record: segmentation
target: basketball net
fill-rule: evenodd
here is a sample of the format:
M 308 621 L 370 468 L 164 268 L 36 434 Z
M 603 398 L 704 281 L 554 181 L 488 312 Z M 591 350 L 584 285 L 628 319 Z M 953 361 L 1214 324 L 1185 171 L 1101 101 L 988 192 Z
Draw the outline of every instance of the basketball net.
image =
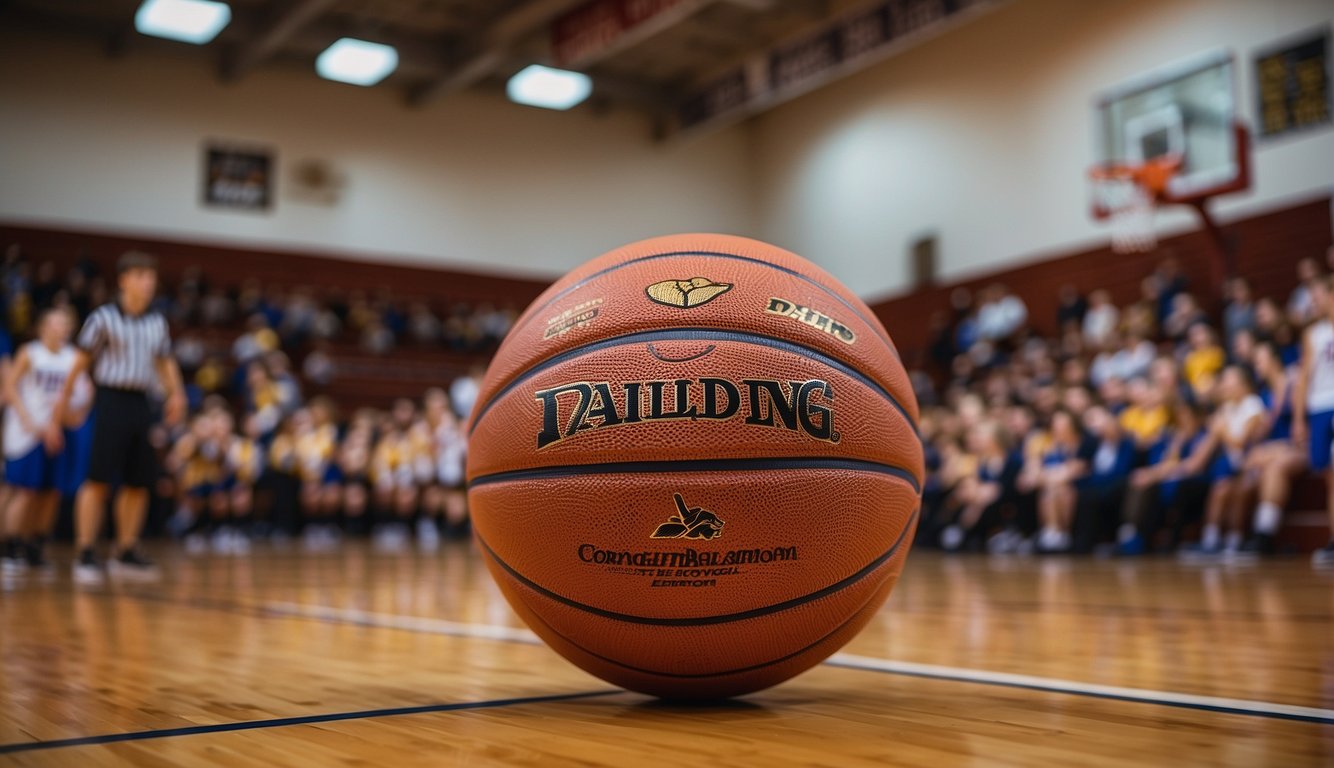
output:
M 1140 166 L 1113 164 L 1095 167 L 1090 173 L 1096 204 L 1107 213 L 1111 232 L 1112 248 L 1115 253 L 1140 253 L 1153 250 L 1157 244 L 1154 222 L 1157 204 L 1181 164 L 1179 156 L 1153 159 Z

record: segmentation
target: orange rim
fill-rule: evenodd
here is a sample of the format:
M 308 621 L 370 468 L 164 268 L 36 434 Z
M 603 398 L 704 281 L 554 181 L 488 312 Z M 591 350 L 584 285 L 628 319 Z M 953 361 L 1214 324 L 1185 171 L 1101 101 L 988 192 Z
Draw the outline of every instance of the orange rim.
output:
M 1152 159 L 1140 165 L 1135 165 L 1113 162 L 1095 166 L 1090 169 L 1089 176 L 1095 180 L 1130 180 L 1157 197 L 1161 196 L 1182 165 L 1182 157 L 1173 155 Z

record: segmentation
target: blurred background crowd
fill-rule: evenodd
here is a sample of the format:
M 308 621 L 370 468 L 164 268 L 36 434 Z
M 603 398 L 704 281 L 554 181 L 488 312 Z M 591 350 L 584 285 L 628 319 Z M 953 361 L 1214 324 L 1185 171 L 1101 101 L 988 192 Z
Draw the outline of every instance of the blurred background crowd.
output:
M 1175 549 L 1186 557 L 1254 557 L 1273 552 L 1285 505 L 1312 464 L 1305 421 L 1293 417 L 1302 361 L 1304 329 L 1330 315 L 1329 272 L 1334 271 L 1333 248 L 1325 265 L 1307 258 L 1297 265 L 1297 286 L 1289 296 L 1255 296 L 1245 279 L 1230 279 L 1222 294 L 1187 277 L 1169 253 L 1142 280 L 1139 301 L 1117 307 L 1103 289 L 1086 294 L 1067 284 L 1060 292 L 1055 337 L 1031 334 L 1026 306 L 1000 284 L 973 295 L 963 288 L 953 292 L 950 309 L 935 314 L 926 368 L 912 373 L 923 412 L 922 431 L 930 470 L 918 542 L 948 550 L 1138 554 Z
M 1115 553 L 1129 555 L 1174 549 L 1189 557 L 1251 557 L 1273 552 L 1283 509 L 1310 465 L 1303 426 L 1293 424 L 1293 392 L 1301 362 L 1303 329 L 1331 313 L 1328 272 L 1334 272 L 1334 249 L 1327 263 L 1300 261 L 1297 287 L 1289 296 L 1254 296 L 1245 279 L 1229 280 L 1222 296 L 1184 275 L 1169 253 L 1143 278 L 1138 302 L 1117 307 L 1104 290 L 1061 289 L 1055 337 L 1034 334 L 1024 302 L 999 283 L 974 295 L 961 287 L 932 319 L 933 338 L 921 367 L 911 373 L 922 410 L 921 430 L 929 465 L 918 543 L 951 551 Z M 330 344 L 354 345 L 367 355 L 390 358 L 406 348 L 484 359 L 504 337 L 517 314 L 513 307 L 397 300 L 388 291 L 281 289 L 255 283 L 216 285 L 196 266 L 162 283 L 156 306 L 171 322 L 175 352 L 187 384 L 191 416 L 184 425 L 154 432 L 161 468 L 148 530 L 182 538 L 191 550 L 244 553 L 255 535 L 295 541 L 315 550 L 334 547 L 343 536 L 372 535 L 379 548 L 435 547 L 442 537 L 467 535 L 467 513 L 463 485 L 467 421 L 483 370 L 480 364 L 426 392 L 404 391 L 378 408 L 340 402 L 325 395 L 339 371 Z M 70 307 L 80 318 L 110 298 L 107 278 L 87 259 L 62 272 L 10 245 L 1 272 L 4 326 L 14 340 L 32 335 L 34 318 L 47 307 Z
M 405 391 L 379 408 L 338 401 L 325 393 L 340 374 L 339 357 L 330 350 L 354 348 L 368 356 L 391 359 L 407 350 L 474 361 L 495 349 L 516 316 L 515 308 L 457 302 L 436 306 L 421 300 L 402 302 L 386 291 L 279 289 L 254 283 L 215 285 L 204 268 L 192 267 L 175 280 L 163 277 L 154 307 L 168 318 L 189 401 L 190 419 L 174 428 L 159 425 L 152 434 L 161 473 L 153 495 L 148 532 L 182 538 L 190 549 L 243 554 L 256 535 L 283 541 L 296 537 L 310 550 L 334 547 L 342 536 L 374 534 L 377 546 L 394 550 L 415 542 L 430 549 L 443 537 L 467 535 L 468 526 L 462 486 L 466 439 L 461 427 L 473 405 L 482 368 L 465 362 L 464 373 L 424 392 Z M 6 351 L 35 334 L 37 319 L 45 309 L 67 307 L 81 321 L 92 309 L 113 299 L 115 280 L 87 258 L 62 272 L 50 261 L 32 262 L 19 244 L 8 246 L 0 275 Z

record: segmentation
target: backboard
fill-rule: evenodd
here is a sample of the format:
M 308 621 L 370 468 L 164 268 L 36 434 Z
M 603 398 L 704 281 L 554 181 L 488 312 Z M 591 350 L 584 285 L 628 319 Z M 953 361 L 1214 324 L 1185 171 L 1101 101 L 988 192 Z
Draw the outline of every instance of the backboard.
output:
M 1156 158 L 1180 157 L 1180 166 L 1158 198 L 1161 203 L 1195 203 L 1212 196 L 1247 189 L 1250 183 L 1246 131 L 1237 119 L 1233 56 L 1228 50 L 1213 51 L 1154 70 L 1099 94 L 1094 105 L 1098 163 L 1138 166 Z M 1095 203 L 1095 215 L 1105 216 Z

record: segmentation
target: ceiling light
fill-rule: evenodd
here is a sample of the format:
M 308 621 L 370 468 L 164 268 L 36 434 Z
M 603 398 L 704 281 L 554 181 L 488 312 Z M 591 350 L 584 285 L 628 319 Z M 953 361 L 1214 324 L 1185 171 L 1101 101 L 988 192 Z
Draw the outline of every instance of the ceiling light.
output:
M 212 41 L 231 19 L 231 9 L 226 3 L 209 0 L 144 0 L 135 15 L 135 29 L 142 34 L 196 44 L 204 44 Z
M 525 68 L 512 77 L 507 83 L 507 93 L 510 99 L 516 103 L 557 110 L 566 110 L 585 100 L 591 94 L 592 86 L 590 78 L 584 74 L 535 64 Z
M 318 56 L 316 63 L 316 69 L 319 75 L 326 79 L 357 85 L 368 86 L 378 83 L 394 71 L 398 63 L 398 53 L 392 46 L 350 38 L 342 38 L 331 45 Z

